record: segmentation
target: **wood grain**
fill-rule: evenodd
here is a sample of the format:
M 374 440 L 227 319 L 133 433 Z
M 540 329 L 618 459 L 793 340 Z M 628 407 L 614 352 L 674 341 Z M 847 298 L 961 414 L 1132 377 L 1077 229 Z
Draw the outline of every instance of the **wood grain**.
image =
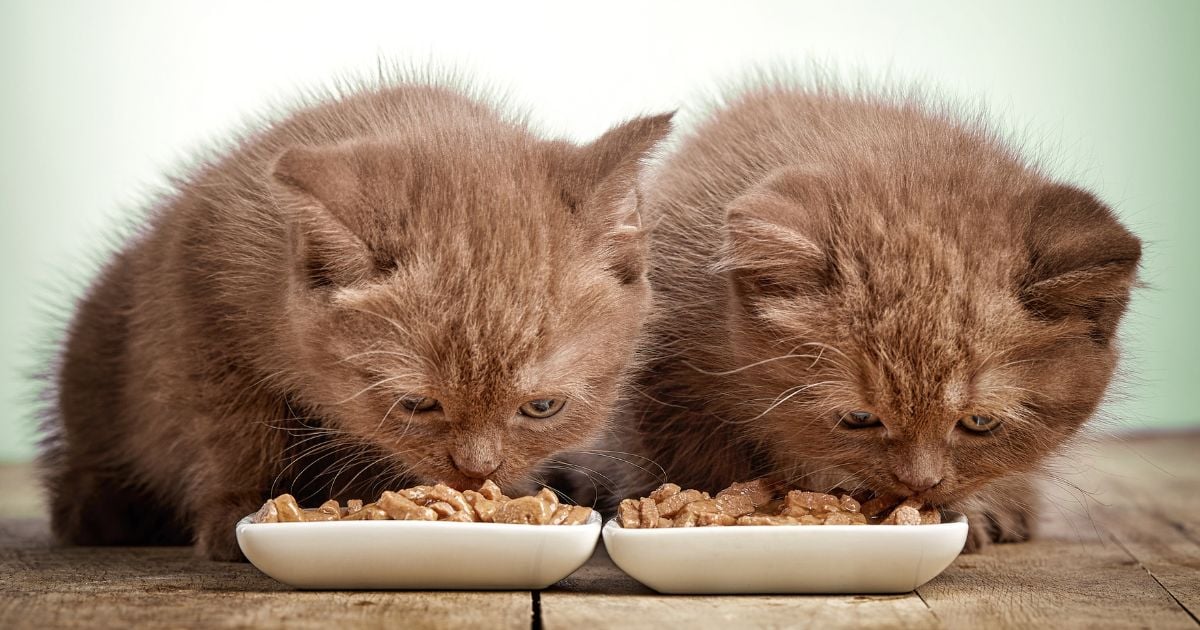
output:
M 1104 505 L 1093 512 L 1094 520 L 1167 591 L 1195 619 L 1200 616 L 1200 468 L 1192 463 L 1199 440 L 1108 441 L 1092 457 L 1100 490 L 1096 500 Z
M 226 627 L 287 628 L 329 628 L 331 624 L 367 628 L 399 627 L 414 628 L 528 628 L 533 613 L 529 592 L 297 592 L 270 579 L 249 564 L 208 562 L 196 559 L 189 548 L 55 548 L 47 542 L 44 520 L 7 520 L 0 529 L 0 618 L 5 628 Z
M 665 596 L 656 594 L 617 568 L 601 547 L 586 566 L 540 595 L 540 613 L 544 629 L 595 627 L 652 628 L 828 628 L 851 627 L 904 628 L 939 628 L 938 621 L 915 593 L 891 596 Z
M 0 466 L 0 600 L 0 626 L 7 628 L 80 627 L 329 627 L 330 623 L 355 627 L 474 628 L 708 628 L 857 627 L 902 628 L 1019 627 L 1104 628 L 1113 627 L 1195 628 L 1200 601 L 1200 470 L 1194 455 L 1200 451 L 1200 432 L 1156 438 L 1102 441 L 1067 461 L 1048 493 L 1040 537 L 1031 543 L 993 546 L 981 554 L 960 557 L 946 572 L 914 593 L 895 596 L 659 596 L 618 570 L 601 550 L 584 568 L 536 597 L 527 592 L 307 592 L 291 590 L 244 564 L 213 563 L 195 559 L 187 548 L 62 548 L 49 545 L 42 505 L 28 466 Z

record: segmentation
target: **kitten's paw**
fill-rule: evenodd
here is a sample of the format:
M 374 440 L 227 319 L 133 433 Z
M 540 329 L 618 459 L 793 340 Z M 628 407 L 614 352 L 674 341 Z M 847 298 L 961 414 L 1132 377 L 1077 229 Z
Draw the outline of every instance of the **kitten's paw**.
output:
M 978 553 L 992 543 L 1002 543 L 1023 542 L 1029 540 L 1033 533 L 1033 517 L 1025 510 L 1013 507 L 987 506 L 980 508 L 966 511 L 969 529 L 967 540 L 964 549 L 964 553 Z
M 204 559 L 228 562 L 246 562 L 247 560 L 241 551 L 236 539 L 235 527 L 237 522 L 246 514 L 214 513 L 207 514 L 198 521 L 196 527 L 196 537 L 194 549 L 197 556 Z

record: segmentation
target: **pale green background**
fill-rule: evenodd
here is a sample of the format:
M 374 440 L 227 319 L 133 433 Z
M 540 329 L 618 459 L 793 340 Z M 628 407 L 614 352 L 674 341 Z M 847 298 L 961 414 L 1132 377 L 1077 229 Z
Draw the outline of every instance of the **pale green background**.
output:
M 119 220 L 136 211 L 184 156 L 297 86 L 317 83 L 340 71 L 372 71 L 378 58 L 456 63 L 514 91 L 554 131 L 584 138 L 631 114 L 693 103 L 697 90 L 751 62 L 816 59 L 900 78 L 917 78 L 966 98 L 981 99 L 1062 175 L 1099 192 L 1147 242 L 1146 288 L 1137 295 L 1126 329 L 1126 376 L 1107 414 L 1113 427 L 1196 425 L 1200 339 L 1194 319 L 1200 299 L 1200 225 L 1195 200 L 1200 171 L 1200 2 L 850 2 L 594 3 L 441 3 L 441 8 L 362 3 L 134 2 L 30 2 L 0 3 L 0 178 L 0 459 L 26 459 L 33 453 L 31 389 L 22 374 L 37 366 L 36 352 L 56 325 L 38 305 L 66 305 L 88 276 Z

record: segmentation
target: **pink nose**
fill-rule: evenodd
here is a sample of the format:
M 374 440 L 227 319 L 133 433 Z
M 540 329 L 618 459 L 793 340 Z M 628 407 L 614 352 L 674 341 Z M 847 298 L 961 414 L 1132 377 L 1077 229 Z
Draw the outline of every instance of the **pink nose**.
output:
M 455 467 L 467 477 L 475 479 L 486 479 L 499 468 L 500 460 L 475 460 L 470 458 L 452 454 L 451 459 Z

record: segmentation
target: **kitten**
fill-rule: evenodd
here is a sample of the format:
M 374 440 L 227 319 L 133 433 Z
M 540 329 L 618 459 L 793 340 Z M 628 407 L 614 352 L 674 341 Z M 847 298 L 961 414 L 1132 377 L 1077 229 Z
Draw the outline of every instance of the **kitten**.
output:
M 53 532 L 64 542 L 82 544 L 194 543 L 201 557 L 240 560 L 233 525 L 270 496 L 288 490 L 305 501 L 373 497 L 383 489 L 439 480 L 464 489 L 490 478 L 512 493 L 531 486 L 553 454 L 586 446 L 602 433 L 630 362 L 650 297 L 634 191 L 642 160 L 668 131 L 670 114 L 631 120 L 585 146 L 537 137 L 522 121 L 454 87 L 414 82 L 330 96 L 240 140 L 232 150 L 196 168 L 158 205 L 146 229 L 113 258 L 76 310 L 57 371 L 57 407 L 47 423 L 41 463 L 50 495 Z
M 773 85 L 747 91 L 703 122 L 664 163 L 646 194 L 645 217 L 652 229 L 651 280 L 662 315 L 647 327 L 658 354 L 639 378 L 638 432 L 647 452 L 676 484 L 712 490 L 762 474 L 812 489 L 864 490 L 895 497 L 917 495 L 931 503 L 967 511 L 972 525 L 971 547 L 1029 537 L 1035 496 L 1031 481 L 1048 455 L 1058 452 L 1096 409 L 1119 357 L 1113 338 L 1136 278 L 1141 243 L 1092 194 L 1050 180 L 1004 145 L 986 125 L 914 96 L 871 95 Z

